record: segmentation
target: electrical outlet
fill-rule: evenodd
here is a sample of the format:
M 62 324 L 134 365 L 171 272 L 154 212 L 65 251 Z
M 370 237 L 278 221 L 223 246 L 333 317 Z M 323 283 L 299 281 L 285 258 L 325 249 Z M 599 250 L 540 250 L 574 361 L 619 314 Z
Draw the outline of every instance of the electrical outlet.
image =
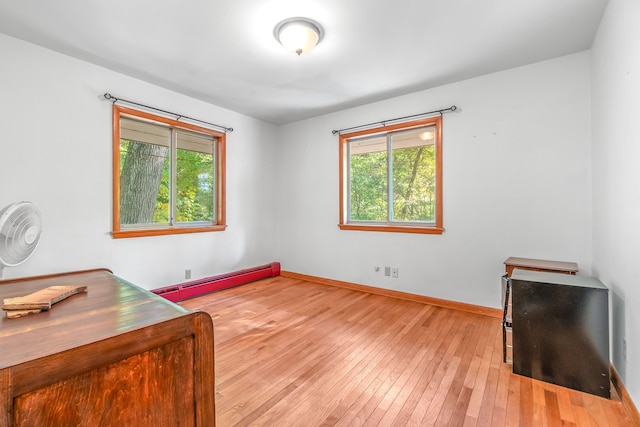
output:
M 185 269 L 185 279 L 191 279 L 191 269 Z
M 398 278 L 398 270 L 400 269 L 396 268 L 391 268 L 391 277 L 396 278 Z
M 627 340 L 625 339 L 623 339 L 623 357 L 626 362 L 627 360 Z

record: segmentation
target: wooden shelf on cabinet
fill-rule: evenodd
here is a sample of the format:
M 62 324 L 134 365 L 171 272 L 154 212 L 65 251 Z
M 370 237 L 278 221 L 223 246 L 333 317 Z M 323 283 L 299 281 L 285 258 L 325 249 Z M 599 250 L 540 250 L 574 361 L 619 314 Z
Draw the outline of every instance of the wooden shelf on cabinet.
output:
M 574 262 L 564 262 L 514 257 L 510 257 L 504 261 L 506 274 L 510 276 L 515 268 L 536 271 L 551 272 L 575 275 L 578 270 L 578 265 Z

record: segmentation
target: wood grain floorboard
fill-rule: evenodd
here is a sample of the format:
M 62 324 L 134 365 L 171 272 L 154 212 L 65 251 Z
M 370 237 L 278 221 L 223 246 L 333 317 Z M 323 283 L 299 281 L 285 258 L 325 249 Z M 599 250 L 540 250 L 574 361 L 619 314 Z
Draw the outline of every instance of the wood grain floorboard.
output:
M 213 317 L 215 334 L 216 404 L 217 426 L 473 426 L 519 426 L 634 427 L 615 392 L 609 400 L 513 374 L 509 365 L 502 363 L 502 340 L 500 319 L 280 276 L 195 298 L 181 303 L 187 309 L 207 311 Z

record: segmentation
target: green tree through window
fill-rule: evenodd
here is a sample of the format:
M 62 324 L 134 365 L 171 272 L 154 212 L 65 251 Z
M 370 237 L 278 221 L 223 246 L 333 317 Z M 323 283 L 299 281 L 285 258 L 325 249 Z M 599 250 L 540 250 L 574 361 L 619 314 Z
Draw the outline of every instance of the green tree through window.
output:
M 341 181 L 340 228 L 380 231 L 397 231 L 438 234 L 442 232 L 441 157 L 441 119 L 437 117 L 399 125 L 394 125 L 340 136 Z
M 114 137 L 114 145 L 117 149 L 117 174 L 114 178 L 114 219 L 114 237 L 133 237 L 147 235 L 224 230 L 224 134 L 137 111 L 114 106 L 114 118 L 119 124 L 118 132 Z

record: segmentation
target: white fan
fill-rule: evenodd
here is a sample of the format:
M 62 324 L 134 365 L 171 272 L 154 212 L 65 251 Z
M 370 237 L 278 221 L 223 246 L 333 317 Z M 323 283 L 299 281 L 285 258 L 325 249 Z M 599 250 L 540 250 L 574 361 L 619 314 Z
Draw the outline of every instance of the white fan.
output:
M 0 279 L 3 278 L 4 267 L 9 266 L 16 266 L 24 262 L 33 254 L 40 240 L 41 228 L 41 215 L 39 210 L 34 204 L 24 201 L 11 204 L 0 211 Z

